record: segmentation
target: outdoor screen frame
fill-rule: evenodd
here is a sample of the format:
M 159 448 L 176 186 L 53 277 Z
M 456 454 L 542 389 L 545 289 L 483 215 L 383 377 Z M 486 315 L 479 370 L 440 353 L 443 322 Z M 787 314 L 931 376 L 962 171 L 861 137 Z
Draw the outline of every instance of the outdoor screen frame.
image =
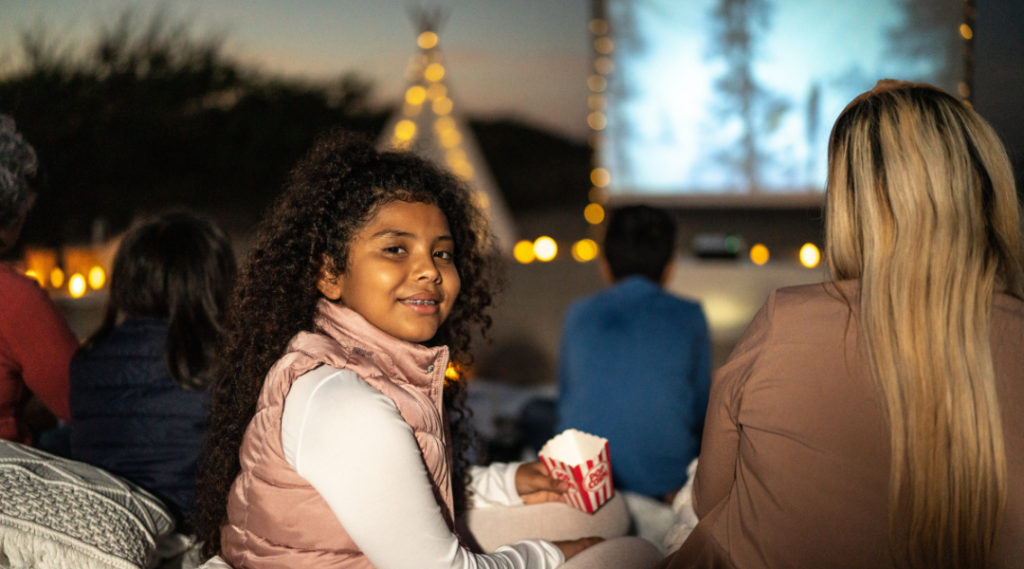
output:
M 596 164 L 611 174 L 605 192 L 611 204 L 645 203 L 671 207 L 799 208 L 820 206 L 824 199 L 827 141 L 836 116 L 854 96 L 871 88 L 878 79 L 893 78 L 932 83 L 952 93 L 963 92 L 965 42 L 960 33 L 964 7 L 963 0 L 860 0 L 854 3 L 837 3 L 832 0 L 593 0 L 596 21 L 608 22 L 604 28 L 591 26 L 595 41 L 594 73 L 591 77 L 591 126 L 601 126 L 595 132 Z M 610 54 L 597 49 L 602 36 L 613 40 Z M 748 41 L 728 44 L 722 38 L 736 36 L 738 30 Z M 824 78 L 800 84 L 792 79 L 817 74 Z M 836 31 L 848 28 L 856 34 L 844 38 Z M 810 23 L 798 24 L 794 19 L 803 13 Z M 775 124 L 774 131 L 749 125 Z M 793 30 L 807 30 L 806 39 Z M 771 35 L 777 25 L 781 39 Z M 847 56 L 843 64 L 830 63 Z

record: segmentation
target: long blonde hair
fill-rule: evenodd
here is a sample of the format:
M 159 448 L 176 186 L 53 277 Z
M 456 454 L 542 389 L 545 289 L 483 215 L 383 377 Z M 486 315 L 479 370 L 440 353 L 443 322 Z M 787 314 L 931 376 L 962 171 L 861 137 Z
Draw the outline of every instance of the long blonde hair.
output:
M 1007 469 L 1000 407 L 996 391 L 989 335 L 990 310 L 997 285 L 1016 298 L 1024 298 L 1022 228 L 1011 166 L 997 135 L 979 115 L 951 96 L 931 86 L 885 81 L 857 99 L 839 117 L 830 137 L 826 208 L 827 256 L 833 280 L 860 279 L 860 338 L 890 418 L 892 454 L 889 505 L 889 523 L 893 555 L 917 567 L 984 567 L 989 562 L 1005 508 L 1007 489 Z

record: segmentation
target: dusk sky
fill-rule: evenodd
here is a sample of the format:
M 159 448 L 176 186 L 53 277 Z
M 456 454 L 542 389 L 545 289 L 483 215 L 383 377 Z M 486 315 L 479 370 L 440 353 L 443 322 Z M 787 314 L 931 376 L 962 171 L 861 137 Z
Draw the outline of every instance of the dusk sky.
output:
M 230 52 L 268 71 L 326 81 L 353 70 L 373 81 L 380 102 L 396 100 L 402 92 L 407 61 L 416 49 L 416 34 L 407 11 L 410 5 L 440 6 L 450 13 L 441 35 L 453 96 L 464 112 L 479 116 L 514 116 L 580 139 L 587 134 L 586 79 L 590 72 L 589 0 L 336 0 L 0 0 L 0 70 L 16 64 L 19 31 L 41 25 L 71 43 L 89 38 L 103 25 L 110 25 L 126 7 L 134 7 L 144 21 L 161 4 L 172 17 L 193 22 L 195 31 L 225 34 Z M 1024 0 L 979 0 L 976 33 L 978 60 L 976 91 L 978 108 L 1006 138 L 1013 154 L 1024 153 Z

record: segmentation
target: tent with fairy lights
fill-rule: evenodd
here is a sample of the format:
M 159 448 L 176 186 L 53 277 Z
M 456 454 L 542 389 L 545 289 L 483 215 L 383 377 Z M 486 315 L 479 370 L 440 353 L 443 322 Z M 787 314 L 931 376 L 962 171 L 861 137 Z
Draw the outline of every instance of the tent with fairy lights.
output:
M 507 206 L 495 183 L 485 160 L 468 125 L 456 107 L 446 81 L 446 71 L 438 42 L 437 26 L 428 18 L 421 18 L 418 40 L 419 51 L 411 59 L 407 73 L 408 82 L 401 107 L 390 120 L 381 136 L 380 145 L 385 148 L 392 148 L 412 152 L 429 160 L 452 173 L 464 182 L 472 193 L 477 204 L 489 218 L 492 231 L 498 241 L 498 247 L 504 252 L 510 253 L 515 242 L 515 232 Z

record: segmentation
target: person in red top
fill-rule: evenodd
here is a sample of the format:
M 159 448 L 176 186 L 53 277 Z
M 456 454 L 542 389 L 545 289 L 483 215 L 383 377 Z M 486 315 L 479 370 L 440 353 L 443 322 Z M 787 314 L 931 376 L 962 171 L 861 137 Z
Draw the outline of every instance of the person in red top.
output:
M 0 438 L 27 444 L 31 442 L 31 435 L 21 418 L 25 405 L 33 393 L 61 420 L 70 420 L 68 400 L 69 388 L 68 373 L 70 360 L 79 345 L 75 336 L 54 304 L 36 281 L 21 274 L 6 263 L 0 263 Z M 16 130 L 14 120 L 0 114 L 0 255 L 9 251 L 16 243 L 25 219 L 35 200 L 35 195 L 29 183 L 36 173 L 37 161 L 34 150 Z

